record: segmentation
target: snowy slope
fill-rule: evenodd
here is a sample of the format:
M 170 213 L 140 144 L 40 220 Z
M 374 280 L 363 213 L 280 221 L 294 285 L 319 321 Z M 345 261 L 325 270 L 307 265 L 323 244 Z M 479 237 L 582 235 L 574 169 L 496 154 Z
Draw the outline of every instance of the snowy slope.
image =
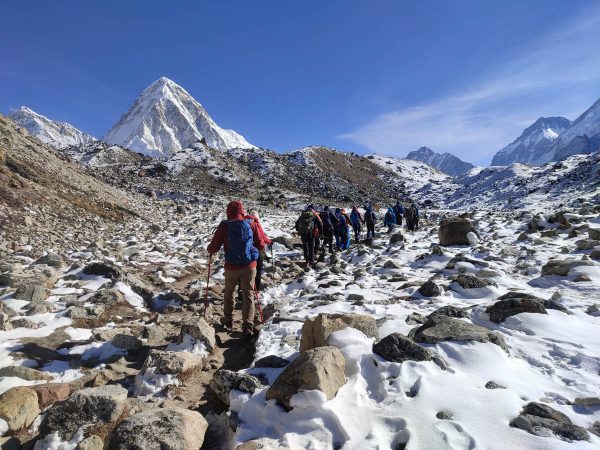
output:
M 211 147 L 222 150 L 239 147 L 244 148 L 255 147 L 234 131 L 222 129 L 213 120 L 202 106 L 186 91 L 168 78 L 162 77 L 144 90 L 132 106 L 103 138 L 107 143 L 119 145 L 152 156 L 168 156 L 195 143 L 203 140 Z
M 563 117 L 541 117 L 535 121 L 532 125 L 525 129 L 521 135 L 510 144 L 497 152 L 493 158 L 492 163 L 493 166 L 505 166 L 514 163 L 523 163 L 528 164 L 548 158 L 551 153 L 555 141 L 561 133 L 571 126 L 571 121 Z
M 573 205 L 586 198 L 594 202 L 600 201 L 600 152 L 588 155 L 575 155 L 558 162 L 554 162 L 538 167 L 516 163 L 510 166 L 496 166 L 474 169 L 465 175 L 454 180 L 455 184 L 453 193 L 439 193 L 439 197 L 445 197 L 446 204 L 458 208 L 482 208 L 507 209 L 549 207 L 560 204 Z
M 447 183 L 451 181 L 451 177 L 439 170 L 423 162 L 415 160 L 401 159 L 379 155 L 369 155 L 366 157 L 378 165 L 395 173 L 399 177 L 405 180 L 407 188 L 421 189 L 431 183 L 436 184 Z
M 24 106 L 23 106 L 7 115 L 14 122 L 23 127 L 31 134 L 35 136 L 43 142 L 59 149 L 63 149 L 70 146 L 77 146 L 87 144 L 96 140 L 94 137 L 79 130 L 70 124 L 63 122 L 55 121 L 39 114 Z
M 463 174 L 474 167 L 473 164 L 465 162 L 453 155 L 447 152 L 442 154 L 437 153 L 427 147 L 422 147 L 417 150 L 410 152 L 405 159 L 410 160 L 422 161 L 430 165 L 451 176 L 458 176 Z
M 590 153 L 600 149 L 600 98 L 587 110 L 574 121 L 572 125 L 558 137 L 547 158 L 541 158 L 536 162 L 541 163 L 551 161 L 557 161 L 575 154 Z

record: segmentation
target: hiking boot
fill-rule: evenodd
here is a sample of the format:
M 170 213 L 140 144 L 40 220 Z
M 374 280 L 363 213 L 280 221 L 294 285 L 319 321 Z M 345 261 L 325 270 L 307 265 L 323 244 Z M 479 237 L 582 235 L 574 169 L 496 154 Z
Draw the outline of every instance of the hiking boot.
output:
M 248 338 L 252 338 L 257 337 L 260 331 L 260 327 L 255 325 L 244 325 L 242 333 L 243 337 Z
M 221 317 L 219 321 L 220 325 L 224 327 L 226 329 L 230 331 L 233 329 L 233 321 L 232 319 L 228 319 L 224 317 Z

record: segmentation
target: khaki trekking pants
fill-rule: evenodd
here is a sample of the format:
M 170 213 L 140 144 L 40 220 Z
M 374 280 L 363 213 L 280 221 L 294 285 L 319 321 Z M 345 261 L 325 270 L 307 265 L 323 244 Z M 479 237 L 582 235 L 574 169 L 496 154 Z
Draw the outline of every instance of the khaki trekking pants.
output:
M 254 285 L 256 273 L 256 267 L 236 270 L 225 270 L 224 307 L 224 316 L 227 321 L 232 320 L 234 304 L 233 297 L 239 283 L 242 295 L 242 319 L 244 328 L 253 326 L 255 310 L 254 299 Z

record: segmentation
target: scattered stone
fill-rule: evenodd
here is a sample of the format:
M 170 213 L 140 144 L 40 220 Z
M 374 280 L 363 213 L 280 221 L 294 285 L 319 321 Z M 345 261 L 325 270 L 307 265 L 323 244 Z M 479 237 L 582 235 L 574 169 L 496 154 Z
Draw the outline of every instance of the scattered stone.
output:
M 182 324 L 179 338 L 179 342 L 181 342 L 186 333 L 194 338 L 194 339 L 204 341 L 208 351 L 212 353 L 216 347 L 215 329 L 207 323 L 203 318 L 198 318 L 196 319 L 188 320 Z
M 427 280 L 417 291 L 420 295 L 427 297 L 436 297 L 443 294 L 443 291 L 438 284 L 431 280 Z
M 10 316 L 4 312 L 0 312 L 0 331 L 8 331 L 12 329 L 13 327 L 12 323 L 10 321 Z
M 599 241 L 600 239 L 600 228 L 596 228 L 590 227 L 588 229 L 588 233 L 589 239 Z
M 104 443 L 101 437 L 97 435 L 90 435 L 77 444 L 76 450 L 103 450 L 104 446 Z
M 465 341 L 492 342 L 508 352 L 506 344 L 502 336 L 483 327 L 454 318 L 442 315 L 434 315 L 428 317 L 427 321 L 419 327 L 410 331 L 409 336 L 413 339 L 418 342 L 434 343 L 444 341 Z
M 398 244 L 404 242 L 404 237 L 402 233 L 399 232 L 394 234 L 390 237 L 390 242 L 389 240 L 390 245 L 393 245 Z
M 287 359 L 280 357 L 276 355 L 269 355 L 256 361 L 254 365 L 257 368 L 281 368 L 285 367 L 290 363 Z
M 598 240 L 586 239 L 583 239 L 576 241 L 576 246 L 578 250 L 590 250 L 598 246 L 600 246 L 600 241 Z
M 522 429 L 531 434 L 547 438 L 550 432 L 564 440 L 569 442 L 577 440 L 585 440 L 589 439 L 589 435 L 586 430 L 581 427 L 574 425 L 569 417 L 545 404 L 535 402 L 531 402 L 524 407 L 519 416 L 512 420 L 509 425 L 513 427 Z
M 301 352 L 317 347 L 327 346 L 327 340 L 332 333 L 343 329 L 347 327 L 352 327 L 362 332 L 369 337 L 378 338 L 378 329 L 375 319 L 367 315 L 353 314 L 332 314 L 322 313 L 313 318 L 306 320 L 302 327 L 300 349 Z
M 498 287 L 496 283 L 492 281 L 480 278 L 470 274 L 460 274 L 456 277 L 456 281 L 461 287 L 465 289 L 482 288 L 490 286 Z
M 125 297 L 123 293 L 115 289 L 102 289 L 97 292 L 87 300 L 91 303 L 108 307 L 119 304 L 124 304 L 126 301 Z
M 412 325 L 419 324 L 423 324 L 426 320 L 425 316 L 415 312 L 413 312 L 406 318 L 405 322 L 408 324 Z
M 121 268 L 117 266 L 110 262 L 103 262 L 97 261 L 89 264 L 85 266 L 82 272 L 86 275 L 91 275 L 100 276 L 111 279 L 114 282 L 118 281 L 123 277 L 123 272 Z
M 593 280 L 587 275 L 583 274 L 582 274 L 580 275 L 579 275 L 572 281 L 577 282 L 589 282 Z
M 100 387 L 84 388 L 74 393 L 66 400 L 56 404 L 49 409 L 40 426 L 42 436 L 56 431 L 62 439 L 69 440 L 80 427 L 87 424 L 114 423 L 123 412 L 127 398 L 127 389 L 117 385 L 108 385 Z
M 439 227 L 438 234 L 440 245 L 444 246 L 457 245 L 471 245 L 467 236 L 468 232 L 473 232 L 479 239 L 480 237 L 478 233 L 473 226 L 470 220 L 463 218 L 454 218 L 450 219 L 446 219 L 442 221 Z
M 497 383 L 494 381 L 489 381 L 485 384 L 485 388 L 488 389 L 506 389 L 506 387 Z
M 313 348 L 302 353 L 284 369 L 266 393 L 266 400 L 274 399 L 288 411 L 293 408 L 290 402 L 291 398 L 299 392 L 309 390 L 318 390 L 324 393 L 328 400 L 332 399 L 340 388 L 345 382 L 345 360 L 341 352 L 336 347 L 326 346 Z
M 13 328 L 20 328 L 37 329 L 39 328 L 39 324 L 30 320 L 26 318 L 22 317 L 23 318 L 19 318 L 12 320 L 11 324 Z
M 429 361 L 433 359 L 434 355 L 430 350 L 423 347 L 418 344 L 411 339 L 399 333 L 392 333 L 373 345 L 373 352 L 388 361 L 401 363 L 409 360 L 418 361 Z
M 574 399 L 573 404 L 577 406 L 590 407 L 595 407 L 600 406 L 600 397 L 580 397 Z
M 441 420 L 452 420 L 453 416 L 452 412 L 445 410 L 441 410 L 443 411 L 439 411 L 436 415 L 437 418 Z
M 151 450 L 172 449 L 199 450 L 202 446 L 208 424 L 200 413 L 181 408 L 171 407 L 172 408 L 153 409 L 147 410 L 134 415 L 121 422 L 111 434 L 107 448 L 114 450 L 146 449 Z
M 36 261 L 35 264 L 41 265 L 45 265 L 50 266 L 56 268 L 60 268 L 64 263 L 62 259 L 59 255 L 52 253 L 48 252 L 45 256 L 43 256 Z
M 469 316 L 469 313 L 467 309 L 462 308 L 452 305 L 448 305 L 441 307 L 429 314 L 427 317 L 431 317 L 435 315 L 439 315 L 458 318 L 465 318 Z
M 223 369 L 221 369 L 214 374 L 210 384 L 211 388 L 216 395 L 224 404 L 229 405 L 229 394 L 232 390 L 236 390 L 252 394 L 255 390 L 263 388 L 264 386 L 258 378 L 250 375 Z
M 14 294 L 14 298 L 18 300 L 22 300 L 32 302 L 42 302 L 46 300 L 47 296 L 46 290 L 43 286 L 39 285 L 29 284 L 25 284 L 18 287 L 18 288 Z
M 202 357 L 188 352 L 183 352 L 160 350 L 153 349 L 149 354 L 142 369 L 143 372 L 150 367 L 154 367 L 157 374 L 177 374 L 189 371 L 195 368 L 202 367 L 203 363 Z
M 44 409 L 57 401 L 65 400 L 69 395 L 71 391 L 70 385 L 66 383 L 47 383 L 45 384 L 33 385 L 29 388 L 36 392 L 40 409 Z
M 568 276 L 569 271 L 575 267 L 588 266 L 593 266 L 594 264 L 592 261 L 569 258 L 570 259 L 561 260 L 553 259 L 548 261 L 542 268 L 541 272 L 542 276 L 552 275 L 563 276 Z
M 0 418 L 7 422 L 10 431 L 16 431 L 29 426 L 33 422 L 40 412 L 37 393 L 28 387 L 13 387 L 0 395 Z
M 6 367 L 0 368 L 0 377 L 17 377 L 25 380 L 32 381 L 48 381 L 53 379 L 53 377 L 47 373 L 23 366 L 8 366 Z
M 142 341 L 138 338 L 134 336 L 127 334 L 122 333 L 118 333 L 112 338 L 111 343 L 115 346 L 122 349 L 129 351 L 133 351 L 134 352 L 139 350 L 142 345 Z

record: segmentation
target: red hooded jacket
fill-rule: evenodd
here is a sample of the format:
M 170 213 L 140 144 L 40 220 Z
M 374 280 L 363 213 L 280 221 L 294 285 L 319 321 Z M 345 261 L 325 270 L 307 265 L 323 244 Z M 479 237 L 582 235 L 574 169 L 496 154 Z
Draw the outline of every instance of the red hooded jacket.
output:
M 228 225 L 226 221 L 222 221 L 219 225 L 207 249 L 210 255 L 218 252 L 222 246 L 227 250 Z M 228 221 L 239 221 L 244 220 L 245 211 L 241 201 L 232 201 L 227 206 L 226 212 Z M 259 230 L 259 225 L 252 219 L 249 224 L 253 234 L 253 245 L 260 251 L 265 248 L 266 243 L 263 238 L 264 231 Z M 238 266 L 225 262 L 224 266 L 225 270 L 237 270 L 256 267 L 256 261 L 253 261 L 246 265 Z
M 258 231 L 266 245 L 268 245 L 272 244 L 272 243 L 271 239 L 267 236 L 258 218 L 255 216 L 248 214 L 244 216 L 244 219 L 248 219 L 253 221 L 252 222 L 256 223 L 258 230 Z

